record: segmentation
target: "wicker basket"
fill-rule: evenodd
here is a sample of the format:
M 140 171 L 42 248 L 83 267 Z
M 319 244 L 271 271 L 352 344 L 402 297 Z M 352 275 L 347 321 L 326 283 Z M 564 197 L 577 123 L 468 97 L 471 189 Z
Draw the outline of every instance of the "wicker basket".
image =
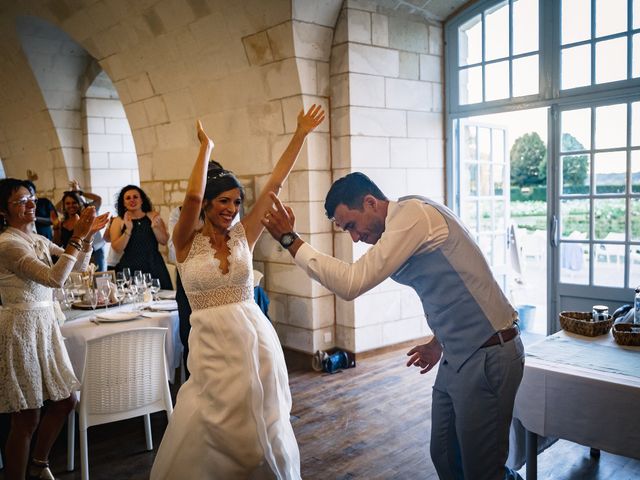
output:
M 564 330 L 581 335 L 592 337 L 607 334 L 612 326 L 613 321 L 610 315 L 609 315 L 607 320 L 592 322 L 592 313 L 586 312 L 565 311 L 560 313 L 559 318 L 561 326 Z
M 614 338 L 617 343 L 621 345 L 628 346 L 640 346 L 640 325 L 628 323 L 619 323 L 614 325 L 612 330 Z

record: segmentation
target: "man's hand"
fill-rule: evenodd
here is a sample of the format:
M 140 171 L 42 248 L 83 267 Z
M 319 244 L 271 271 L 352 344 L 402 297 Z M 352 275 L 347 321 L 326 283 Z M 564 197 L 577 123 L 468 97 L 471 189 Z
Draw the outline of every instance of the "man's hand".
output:
M 419 374 L 427 373 L 437 364 L 441 357 L 442 353 L 442 347 L 435 337 L 431 342 L 413 347 L 406 355 L 411 356 L 411 357 L 407 363 L 408 368 L 413 365 L 422 369 Z
M 266 212 L 261 221 L 262 223 L 275 240 L 279 241 L 283 234 L 295 231 L 295 216 L 293 211 L 290 207 L 283 205 L 275 193 L 271 192 L 270 196 L 274 203 L 274 206 Z

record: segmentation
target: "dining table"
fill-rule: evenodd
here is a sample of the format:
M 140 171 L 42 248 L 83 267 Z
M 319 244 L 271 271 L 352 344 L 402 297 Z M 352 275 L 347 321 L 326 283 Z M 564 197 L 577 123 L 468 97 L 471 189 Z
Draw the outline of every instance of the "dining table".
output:
M 174 302 L 163 300 L 160 302 L 151 302 L 139 305 L 127 304 L 93 310 L 83 310 L 72 309 L 64 310 L 66 319 L 60 327 L 72 366 L 77 377 L 82 379 L 87 341 L 108 334 L 144 327 L 156 327 L 167 328 L 167 334 L 165 338 L 165 353 L 168 379 L 173 383 L 175 379 L 175 370 L 180 367 L 183 348 L 179 333 L 179 322 L 177 309 Z M 105 315 L 106 319 L 99 317 Z
M 621 346 L 615 342 L 611 332 L 597 337 L 587 337 L 568 332 L 563 330 L 527 347 L 526 352 L 524 374 L 515 401 L 510 441 L 509 466 L 518 469 L 526 462 L 526 479 L 533 480 L 537 479 L 537 454 L 559 438 L 580 444 L 590 448 L 593 455 L 599 455 L 600 450 L 623 456 L 640 459 L 640 416 L 637 408 L 640 403 L 640 347 Z

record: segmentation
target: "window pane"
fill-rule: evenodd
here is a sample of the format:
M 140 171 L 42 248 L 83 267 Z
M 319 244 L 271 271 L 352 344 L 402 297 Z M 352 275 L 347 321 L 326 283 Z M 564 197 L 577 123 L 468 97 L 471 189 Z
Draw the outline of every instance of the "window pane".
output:
M 596 83 L 604 83 L 627 79 L 627 37 L 613 39 L 596 43 Z
M 477 207 L 478 209 L 477 202 L 473 201 L 465 201 L 461 206 L 461 214 L 464 224 L 472 231 L 478 231 L 477 219 L 478 219 Z
M 633 41 L 632 48 L 633 55 L 632 62 L 632 77 L 635 78 L 640 77 L 640 34 L 635 34 L 632 38 L 632 43 Z
M 599 153 L 594 156 L 595 194 L 620 193 L 624 193 L 626 190 L 626 152 L 622 151 L 616 152 Z
M 493 217 L 491 208 L 492 204 L 491 200 L 480 200 L 479 203 L 480 227 L 480 231 L 493 231 L 493 223 L 492 221 Z
M 635 102 L 631 104 L 631 146 L 640 146 L 640 102 Z
M 473 126 L 465 125 L 463 129 L 463 139 L 461 143 L 462 144 L 461 161 L 467 161 L 476 160 L 477 156 L 476 139 L 476 128 Z
M 493 244 L 494 252 L 494 260 L 499 264 L 504 264 L 506 261 L 506 244 L 504 235 L 495 235 Z
M 561 238 L 570 239 L 580 238 L 581 239 L 589 239 L 589 199 L 570 200 L 564 199 L 560 201 L 560 234 Z
M 493 129 L 492 132 L 492 161 L 495 163 L 505 163 L 505 134 L 504 130 L 498 129 Z
M 513 60 L 513 96 L 516 97 L 535 94 L 539 93 L 539 72 L 538 70 L 539 66 L 538 55 L 534 55 Z
M 640 150 L 635 150 L 631 152 L 631 193 L 640 193 Z M 632 209 L 632 213 L 638 213 L 640 216 L 640 211 L 636 212 Z
M 459 98 L 460 104 L 468 104 L 482 102 L 482 66 L 474 67 L 460 70 L 460 85 Z
M 593 285 L 616 287 L 624 287 L 625 246 L 613 244 L 594 244 L 594 272 Z
M 640 241 L 640 198 L 631 198 L 630 201 L 631 214 L 630 219 L 630 223 L 631 227 L 630 232 L 630 237 L 631 241 Z M 640 246 L 635 246 L 636 249 L 640 248 Z M 637 258 L 640 260 L 640 257 Z
M 485 12 L 485 20 L 486 24 L 485 33 L 485 60 L 490 60 L 507 57 L 509 54 L 509 10 L 508 1 L 503 1 Z
M 486 65 L 485 69 L 486 87 L 486 101 L 501 99 L 509 97 L 509 62 L 506 61 Z
M 460 27 L 458 36 L 459 40 L 459 65 L 461 66 L 478 63 L 482 61 L 482 25 L 481 16 L 477 15 Z
M 539 27 L 538 10 L 539 12 L 538 0 L 520 0 L 513 3 L 513 53 L 518 54 L 535 51 L 539 49 Z
M 479 164 L 479 178 L 479 187 L 481 196 L 488 196 L 494 194 L 491 190 L 492 186 L 491 173 L 491 164 L 487 163 L 483 163 Z
M 589 265 L 588 244 L 576 243 L 568 243 L 562 242 L 560 245 L 560 264 L 561 268 L 560 279 L 561 283 L 582 284 L 589 284 Z
M 626 112 L 627 108 L 626 103 L 595 108 L 595 148 L 599 149 L 608 148 L 622 147 L 626 146 L 627 117 Z
M 591 144 L 590 140 L 591 136 L 591 109 L 579 109 L 575 110 L 565 111 L 561 113 L 561 123 L 562 133 L 561 152 L 567 152 L 574 151 L 589 150 Z
M 494 195 L 504 195 L 504 189 L 505 181 L 504 183 L 505 166 L 503 165 L 493 164 L 493 173 Z
M 468 196 L 478 196 L 478 165 L 475 163 L 468 163 L 462 170 L 462 191 L 465 191 L 466 186 Z
M 478 157 L 480 161 L 488 162 L 491 158 L 491 136 L 490 129 L 485 127 L 478 127 L 478 150 L 479 154 Z
M 492 240 L 490 235 L 480 235 L 478 239 L 478 243 L 481 250 L 484 254 L 489 264 L 493 264 Z
M 561 176 L 562 194 L 588 194 L 590 189 L 589 186 L 589 180 L 590 172 L 588 155 L 568 155 L 560 157 L 561 165 Z
M 594 239 L 599 240 L 624 240 L 625 228 L 625 216 L 626 210 L 624 198 L 616 198 L 612 199 L 594 199 Z
M 629 251 L 630 258 L 629 275 L 629 288 L 635 288 L 640 285 L 640 245 L 631 245 Z
M 596 16 L 596 37 L 600 37 L 625 31 L 627 31 L 627 0 L 596 0 L 595 10 Z
M 584 45 L 562 50 L 562 89 L 574 88 L 591 84 L 591 62 L 590 45 Z
M 562 27 L 561 36 L 563 45 L 591 38 L 591 0 L 562 0 L 561 12 L 562 22 L 561 29 Z
M 633 0 L 633 29 L 637 29 L 640 28 L 640 0 Z

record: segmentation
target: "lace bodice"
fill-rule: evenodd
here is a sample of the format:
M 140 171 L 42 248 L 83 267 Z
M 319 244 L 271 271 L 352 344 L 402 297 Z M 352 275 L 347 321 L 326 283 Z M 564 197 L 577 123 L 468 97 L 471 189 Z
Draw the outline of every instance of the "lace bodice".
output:
M 83 253 L 79 253 L 77 258 L 64 253 L 64 250 L 43 236 L 34 234 L 30 235 L 13 228 L 9 227 L 0 235 L 0 297 L 4 306 L 15 304 L 38 302 L 52 300 L 52 288 L 57 288 L 62 286 L 72 269 L 84 270 L 88 263 L 89 257 Z M 60 259 L 53 265 L 51 255 L 56 255 Z
M 230 229 L 228 244 L 230 252 L 229 258 L 229 271 L 225 275 L 220 268 L 220 262 L 214 255 L 214 251 L 208 238 L 200 233 L 196 233 L 189 253 L 184 262 L 178 264 L 179 273 L 192 310 L 199 310 L 221 305 L 249 300 L 253 298 L 253 271 L 251 254 L 242 224 L 239 222 Z

